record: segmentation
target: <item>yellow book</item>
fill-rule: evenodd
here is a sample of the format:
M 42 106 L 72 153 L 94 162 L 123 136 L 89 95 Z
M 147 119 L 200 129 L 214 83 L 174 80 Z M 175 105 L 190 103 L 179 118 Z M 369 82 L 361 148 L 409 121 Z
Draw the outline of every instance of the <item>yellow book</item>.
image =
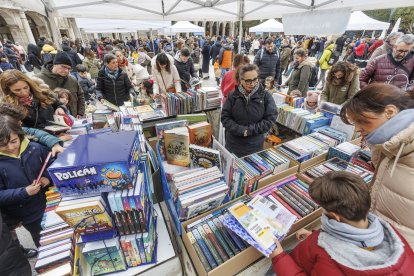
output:
M 185 127 L 173 128 L 175 129 L 165 131 L 164 136 L 166 154 L 167 162 L 170 164 L 182 166 L 188 166 L 190 162 L 189 145 L 189 130 Z

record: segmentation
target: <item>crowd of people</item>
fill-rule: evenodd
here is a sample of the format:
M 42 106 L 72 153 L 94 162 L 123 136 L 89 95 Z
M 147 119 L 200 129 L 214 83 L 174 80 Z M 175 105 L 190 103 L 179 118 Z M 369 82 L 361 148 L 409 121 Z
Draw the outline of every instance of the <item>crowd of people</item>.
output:
M 275 126 L 277 114 L 272 94 L 285 87 L 288 95 L 306 98 L 302 108 L 318 113 L 321 103 L 327 102 L 341 106 L 341 117 L 344 122 L 353 125 L 371 147 L 376 173 L 369 188 L 358 179 L 345 173 L 328 174 L 311 186 L 310 194 L 325 210 L 322 220 L 322 231 L 313 233 L 301 232 L 307 238 L 290 254 L 284 253 L 280 244 L 272 255 L 274 270 L 284 276 L 287 268 L 306 273 L 368 273 L 377 270 L 405 272 L 414 266 L 414 225 L 409 214 L 414 214 L 414 198 L 411 180 L 414 170 L 414 127 L 412 111 L 414 107 L 414 35 L 391 32 L 386 38 L 348 38 L 345 34 L 335 40 L 317 37 L 272 35 L 266 38 L 243 37 L 240 50 L 238 39 L 224 36 L 180 38 L 173 40 L 169 38 L 113 40 L 105 38 L 83 42 L 64 39 L 59 48 L 52 41 L 42 38 L 36 44 L 29 44 L 26 50 L 16 42 L 6 40 L 0 48 L 0 202 L 1 214 L 0 228 L 2 237 L 11 236 L 11 242 L 0 244 L 0 261 L 13 257 L 8 266 L 0 267 L 0 272 L 7 271 L 17 265 L 25 276 L 27 267 L 21 256 L 31 257 L 37 253 L 34 249 L 20 249 L 15 229 L 21 225 L 29 231 L 36 246 L 39 245 L 40 224 L 45 205 L 45 191 L 51 180 L 47 174 L 35 181 L 49 150 L 55 155 L 63 151 L 62 142 L 71 138 L 64 135 L 56 136 L 44 131 L 57 114 L 70 121 L 84 117 L 86 106 L 97 100 L 105 100 L 119 107 L 132 98 L 139 105 L 157 102 L 161 94 L 183 92 L 192 89 L 198 78 L 210 79 L 210 67 L 214 67 L 214 77 L 223 94 L 221 121 L 225 129 L 226 149 L 240 157 L 262 150 L 265 137 Z M 365 69 L 360 60 L 367 60 Z

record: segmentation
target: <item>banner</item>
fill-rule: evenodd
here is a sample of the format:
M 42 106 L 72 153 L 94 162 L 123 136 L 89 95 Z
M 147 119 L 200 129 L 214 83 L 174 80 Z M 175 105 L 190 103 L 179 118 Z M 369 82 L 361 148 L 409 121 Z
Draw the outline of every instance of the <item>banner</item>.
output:
M 336 9 L 332 10 L 324 10 L 320 11 L 314 10 L 306 12 L 301 13 L 287 14 L 283 16 L 283 23 L 284 33 L 287 35 L 319 35 L 317 36 L 335 35 L 344 33 L 348 24 L 351 14 L 351 9 Z

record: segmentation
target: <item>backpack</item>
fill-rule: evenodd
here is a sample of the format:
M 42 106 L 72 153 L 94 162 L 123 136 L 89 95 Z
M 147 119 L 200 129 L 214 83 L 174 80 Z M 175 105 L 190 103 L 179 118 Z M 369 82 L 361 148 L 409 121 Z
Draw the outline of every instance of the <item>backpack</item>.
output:
M 318 67 L 315 66 L 311 68 L 311 73 L 310 78 L 308 84 L 309 82 L 309 87 L 315 87 L 318 81 L 318 71 L 319 71 Z
M 43 63 L 45 64 L 52 61 L 53 59 L 53 57 L 51 53 L 49 52 L 47 52 L 43 54 L 42 59 L 43 59 Z
M 339 59 L 341 54 L 340 52 L 335 50 L 336 51 L 332 51 L 331 49 L 331 55 L 328 61 L 327 62 L 329 66 L 331 66 L 335 64 Z

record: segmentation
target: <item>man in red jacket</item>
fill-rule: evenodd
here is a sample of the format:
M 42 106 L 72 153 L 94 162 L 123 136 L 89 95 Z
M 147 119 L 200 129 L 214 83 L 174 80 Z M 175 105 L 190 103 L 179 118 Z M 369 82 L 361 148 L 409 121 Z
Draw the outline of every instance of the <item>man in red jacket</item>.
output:
M 371 201 L 369 188 L 360 177 L 344 171 L 330 172 L 314 181 L 309 189 L 309 194 L 324 210 L 321 220 L 322 224 L 321 229 L 310 234 L 307 230 L 308 237 L 303 241 L 290 254 L 286 254 L 278 241 L 276 250 L 271 254 L 273 269 L 277 276 L 292 275 L 327 275 L 331 276 L 348 275 L 412 275 L 414 268 L 414 253 L 404 238 L 388 223 L 369 212 Z

